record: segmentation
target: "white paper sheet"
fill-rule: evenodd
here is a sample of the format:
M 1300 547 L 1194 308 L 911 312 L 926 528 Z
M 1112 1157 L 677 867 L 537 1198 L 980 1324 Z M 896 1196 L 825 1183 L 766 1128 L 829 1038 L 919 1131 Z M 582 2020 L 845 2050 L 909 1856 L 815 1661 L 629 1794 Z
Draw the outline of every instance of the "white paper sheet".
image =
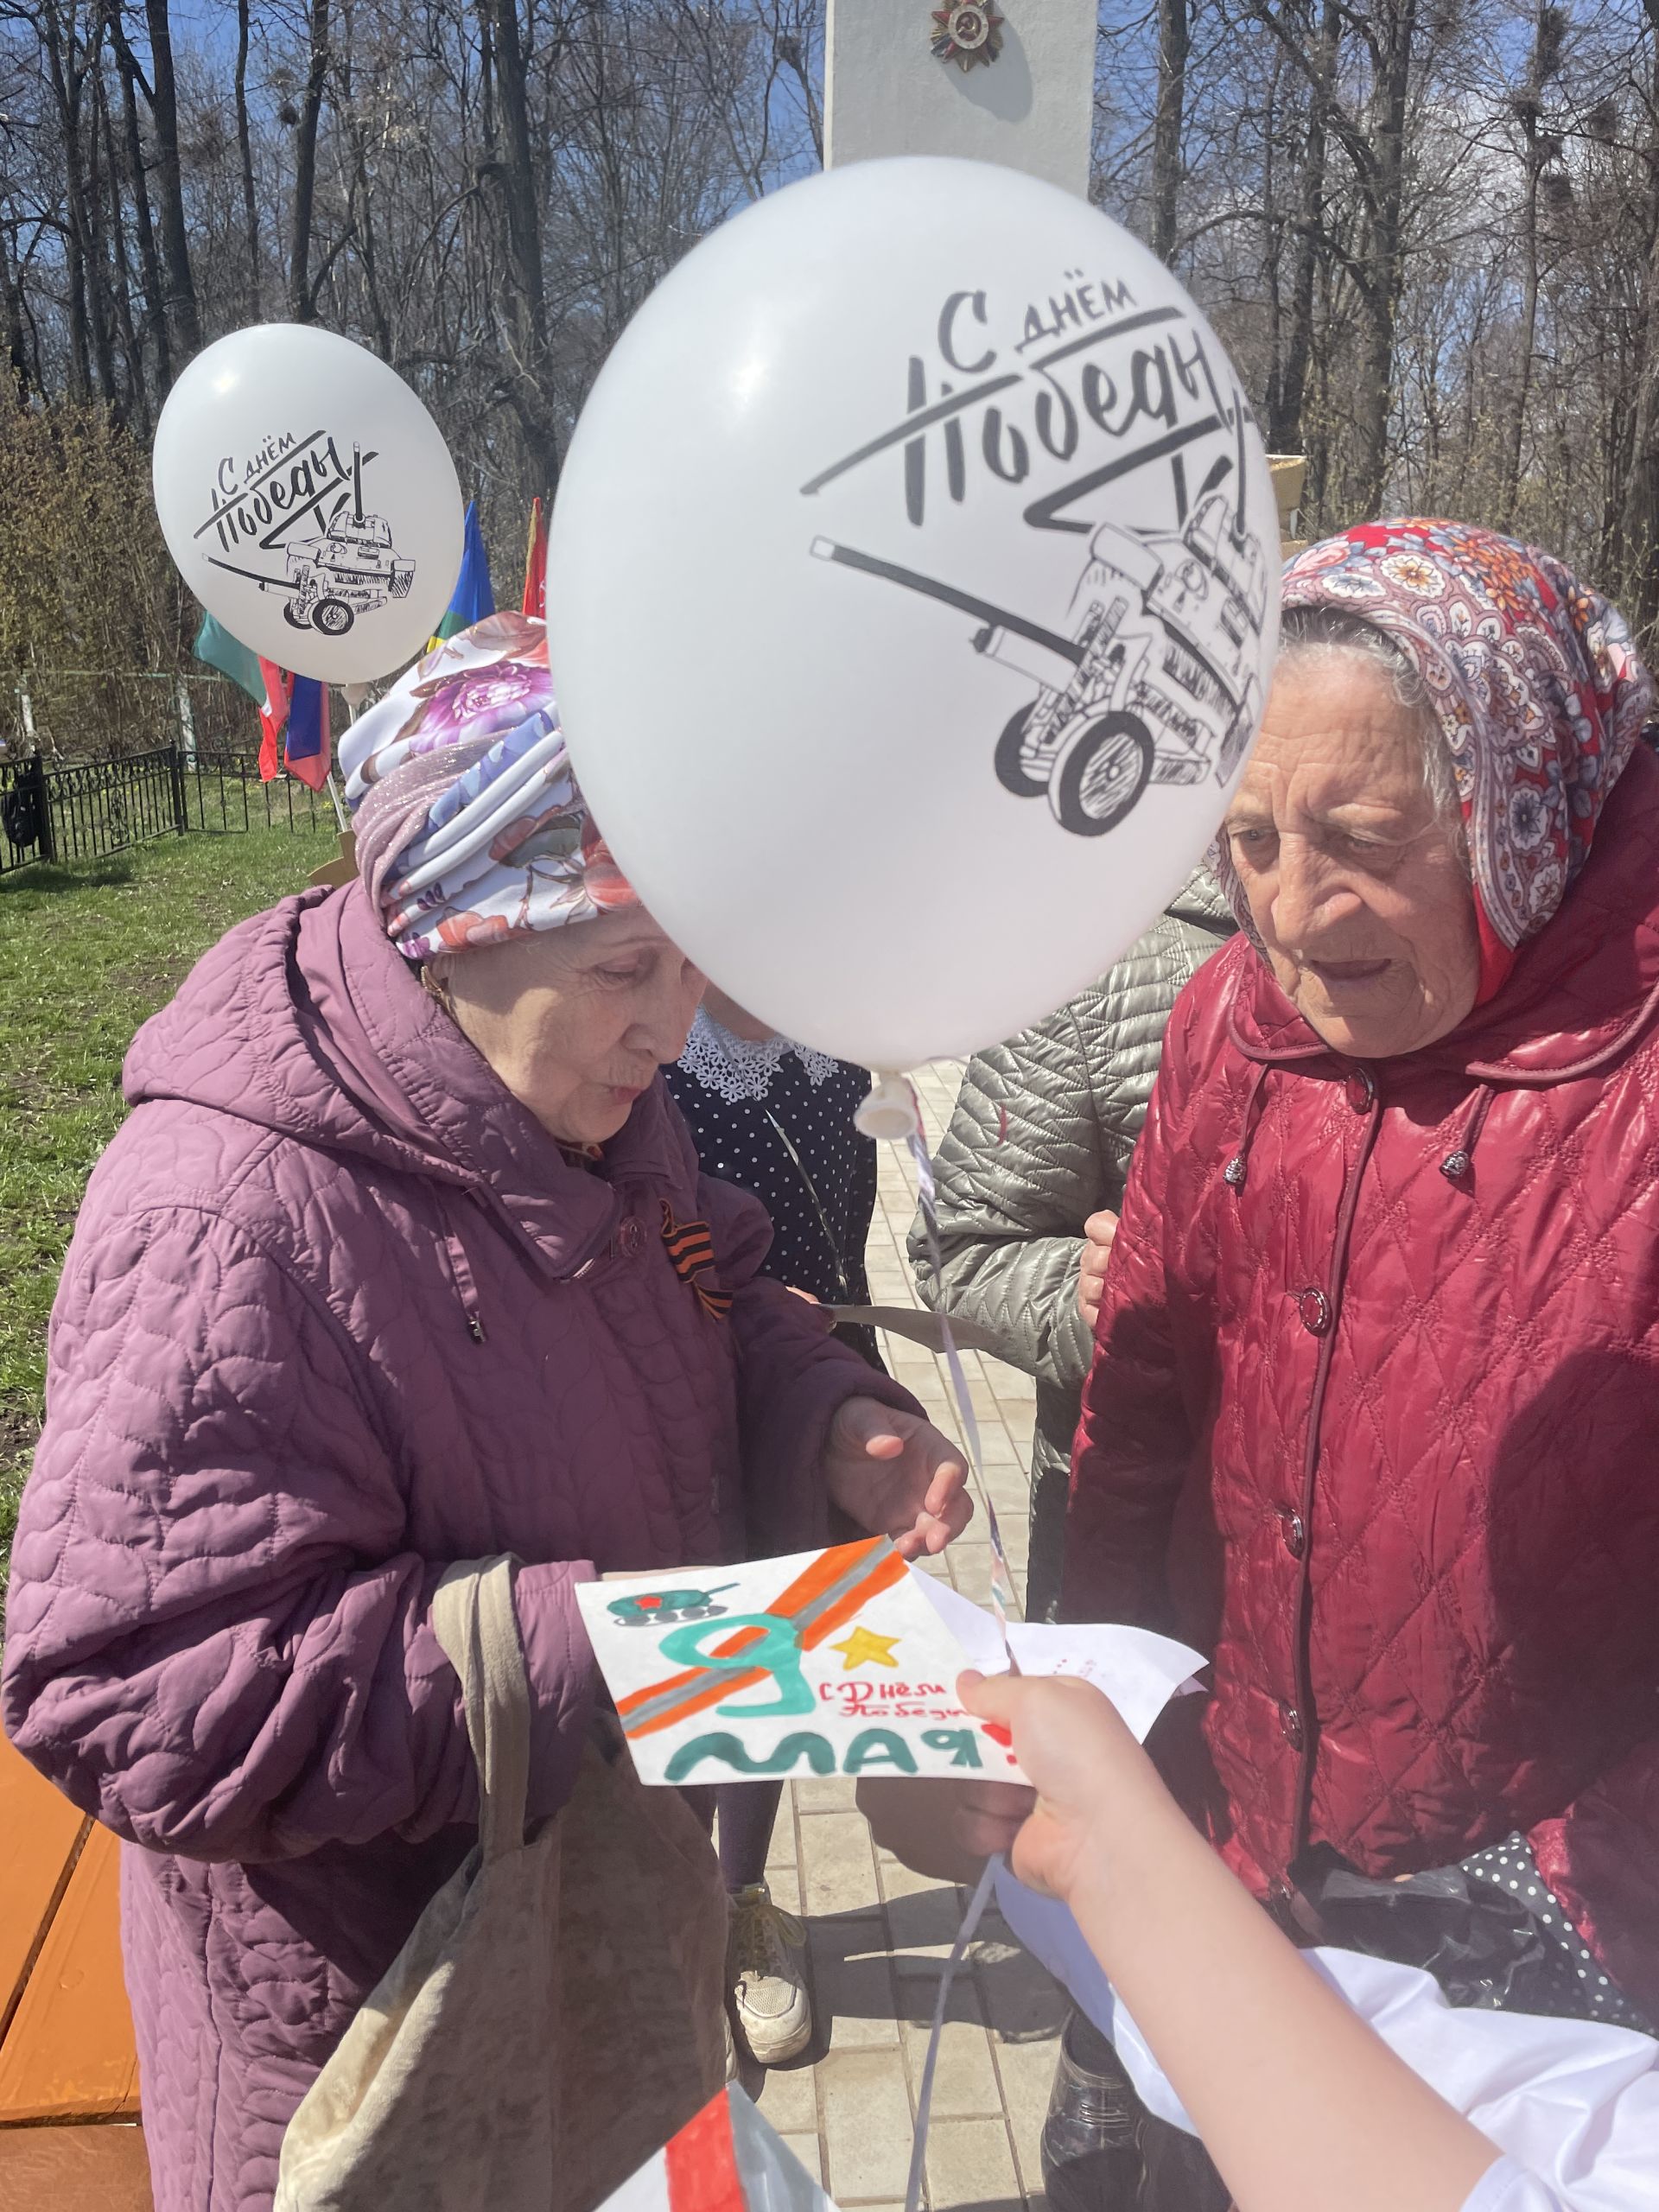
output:
M 969 1776 L 1024 1781 L 1004 1730 L 963 1713 L 955 1687 L 966 1666 L 996 1673 L 1008 1663 L 995 1618 L 933 1577 L 905 1565 L 885 1538 L 716 1570 L 688 1570 L 588 1584 L 576 1592 L 583 1619 L 643 1782 L 664 1785 L 803 1775 Z M 1083 1675 L 1112 1696 L 1139 1737 L 1202 1661 L 1181 1645 L 1133 1630 L 1012 1625 L 1008 1638 L 1022 1671 Z
M 1092 1682 L 1109 1697 L 1138 1740 L 1143 1740 L 1172 1695 L 1198 1688 L 1193 1677 L 1205 1662 L 1200 1654 L 1169 1638 L 1133 1628 L 1115 1625 L 1010 1623 L 1007 1632 L 1008 1647 L 1021 1674 L 1034 1675 L 1069 1675 Z M 1008 1670 L 1001 1631 L 990 1615 L 935 1577 L 918 1576 L 935 1607 L 974 1667 L 988 1675 Z
M 1023 1779 L 1001 1733 L 963 1712 L 954 1686 L 967 1661 L 957 1640 L 886 1538 L 693 1574 L 671 1573 L 585 1586 L 576 1593 L 587 1629 L 643 1781 L 655 1784 L 701 1783 L 798 1774 L 938 1776 L 995 1772 L 1003 1778 Z

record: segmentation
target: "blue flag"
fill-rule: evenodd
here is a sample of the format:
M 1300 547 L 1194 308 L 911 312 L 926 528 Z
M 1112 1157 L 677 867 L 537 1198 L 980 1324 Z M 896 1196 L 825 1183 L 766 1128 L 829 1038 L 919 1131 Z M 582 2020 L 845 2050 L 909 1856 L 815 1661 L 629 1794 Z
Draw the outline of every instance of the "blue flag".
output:
M 327 779 L 331 758 L 328 686 L 312 677 L 295 677 L 284 740 L 284 766 L 290 773 L 315 791 L 321 791 Z
M 469 501 L 466 511 L 462 562 L 451 601 L 431 641 L 432 645 L 467 628 L 495 611 L 486 553 L 477 517 L 475 503 Z

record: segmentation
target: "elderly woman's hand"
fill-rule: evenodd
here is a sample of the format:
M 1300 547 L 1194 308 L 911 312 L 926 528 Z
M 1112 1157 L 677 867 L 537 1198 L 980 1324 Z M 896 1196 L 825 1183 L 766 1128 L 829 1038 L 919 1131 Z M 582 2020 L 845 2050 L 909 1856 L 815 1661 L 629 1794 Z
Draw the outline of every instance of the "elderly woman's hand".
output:
M 908 1559 L 939 1552 L 968 1525 L 974 1508 L 966 1491 L 966 1467 L 961 1452 L 926 1421 L 862 1396 L 845 1400 L 834 1418 L 823 1452 L 823 1475 L 831 1500 L 868 1531 L 891 1536 L 900 1556 Z

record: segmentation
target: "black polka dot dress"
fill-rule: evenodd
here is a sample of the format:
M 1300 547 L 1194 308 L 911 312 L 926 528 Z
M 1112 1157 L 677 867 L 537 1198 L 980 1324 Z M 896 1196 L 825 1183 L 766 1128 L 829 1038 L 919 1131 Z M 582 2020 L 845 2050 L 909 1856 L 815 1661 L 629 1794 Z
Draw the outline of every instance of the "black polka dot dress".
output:
M 1462 1862 L 1462 1872 L 1473 1882 L 1492 1885 L 1531 1916 L 1546 1952 L 1545 1972 L 1528 1991 L 1524 2010 L 1555 2017 L 1596 2020 L 1652 2034 L 1654 2027 L 1631 2006 L 1608 1977 L 1542 1877 L 1526 1837 L 1519 1833 Z
M 826 1304 L 868 1304 L 865 1253 L 876 1198 L 878 1166 L 875 1143 L 857 1132 L 852 1116 L 871 1086 L 868 1071 L 778 1038 L 757 1043 L 735 1038 L 704 1009 L 699 1012 L 682 1060 L 664 1071 L 669 1090 L 688 1122 L 702 1170 L 747 1190 L 766 1205 L 775 1238 L 761 1272 Z M 842 1332 L 873 1365 L 880 1366 L 873 1330 Z

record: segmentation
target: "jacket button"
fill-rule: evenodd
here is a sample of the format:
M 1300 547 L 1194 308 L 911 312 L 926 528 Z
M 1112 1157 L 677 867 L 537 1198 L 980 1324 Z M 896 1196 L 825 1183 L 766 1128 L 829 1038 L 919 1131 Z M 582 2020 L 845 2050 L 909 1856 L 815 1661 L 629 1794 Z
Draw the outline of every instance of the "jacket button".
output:
M 1457 1181 L 1466 1174 L 1471 1165 L 1469 1154 L 1459 1148 L 1446 1155 L 1440 1166 L 1440 1173 L 1449 1180 Z
M 1300 1513 L 1294 1511 L 1282 1511 L 1281 1516 L 1282 1538 L 1286 1550 L 1294 1560 L 1300 1560 L 1306 1550 L 1306 1525 Z
M 1281 1703 L 1280 1708 L 1280 1718 L 1281 1729 L 1287 1741 L 1294 1751 L 1300 1752 L 1304 1747 L 1305 1738 L 1304 1725 L 1299 1712 L 1294 1706 Z
M 1246 1163 L 1242 1156 L 1236 1155 L 1227 1161 L 1223 1171 L 1223 1179 L 1230 1188 L 1237 1191 L 1244 1186 L 1247 1177 Z
M 1320 1289 L 1311 1287 L 1295 1294 L 1298 1312 L 1302 1325 L 1309 1334 L 1322 1338 L 1329 1330 L 1331 1320 L 1331 1307 L 1325 1294 Z
M 637 1218 L 630 1217 L 622 1224 L 619 1235 L 618 1242 L 620 1251 L 629 1257 L 637 1255 L 644 1246 L 644 1230 Z
M 1363 1114 L 1370 1110 L 1376 1096 L 1375 1083 L 1369 1071 L 1363 1067 L 1356 1067 L 1347 1077 L 1345 1085 L 1346 1102 L 1356 1114 Z

